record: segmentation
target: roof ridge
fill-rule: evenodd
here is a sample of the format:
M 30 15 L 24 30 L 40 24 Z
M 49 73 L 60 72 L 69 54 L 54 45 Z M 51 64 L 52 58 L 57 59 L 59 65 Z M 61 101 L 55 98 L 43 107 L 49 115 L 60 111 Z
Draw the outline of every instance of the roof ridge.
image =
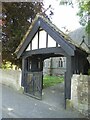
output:
M 65 41 L 81 49 L 83 49 L 81 50 L 88 52 L 85 50 L 77 43 L 67 34 L 66 34 L 59 29 L 53 22 L 52 24 L 52 21 L 46 18 L 43 14 L 39 13 L 37 13 L 31 24 L 28 29 L 25 35 L 21 41 L 21 42 L 17 48 L 15 52 L 16 53 L 17 53 L 19 49 L 20 49 L 26 38 L 29 34 L 31 30 L 33 27 L 33 26 L 37 20 L 41 18 L 41 19 L 45 21 L 46 23 L 47 24 L 52 27 L 52 29 L 56 31 L 57 33 L 61 35 L 61 37 L 63 37 Z
M 76 46 L 77 47 L 78 47 L 83 50 L 85 51 L 87 51 L 83 49 L 82 46 L 81 46 L 76 42 L 67 34 L 66 34 L 62 31 L 54 24 L 53 24 L 51 20 L 46 19 L 45 16 L 44 16 L 40 14 L 35 15 L 39 18 L 41 18 L 51 26 L 52 26 L 53 29 L 54 27 L 55 31 L 57 31 L 63 38 L 64 36 L 65 40 L 72 44 Z M 56 28 L 57 29 L 55 29 L 55 28 Z M 74 43 L 72 43 L 72 42 L 73 42 Z

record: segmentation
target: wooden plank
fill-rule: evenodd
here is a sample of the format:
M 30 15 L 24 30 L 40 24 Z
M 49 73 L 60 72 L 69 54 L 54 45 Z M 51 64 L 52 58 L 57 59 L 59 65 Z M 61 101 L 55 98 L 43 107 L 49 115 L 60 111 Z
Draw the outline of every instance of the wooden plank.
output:
M 74 73 L 77 74 L 78 70 L 77 71 L 78 67 L 78 63 L 77 60 L 78 58 L 76 52 L 75 55 L 75 69 Z
M 61 45 L 61 46 L 65 51 L 68 55 L 73 56 L 74 56 L 74 54 L 75 46 L 68 43 L 70 42 L 66 41 L 65 40 L 61 35 L 60 37 L 60 34 L 56 32 L 56 31 L 51 28 L 53 27 L 50 27 L 47 23 L 46 25 L 46 21 L 45 23 L 41 18 L 41 27 L 46 31 L 47 31 L 50 36 L 52 36 L 52 37 L 57 43 Z
M 66 73 L 65 71 L 64 78 L 64 107 L 66 110 Z
M 42 71 L 38 72 L 32 71 L 34 72 L 28 72 L 27 75 L 28 76 L 26 82 L 27 80 L 27 90 L 26 94 L 37 99 L 42 99 L 42 76 L 43 72 Z
M 30 46 L 30 50 L 32 50 L 32 42 L 31 40 Z
M 81 55 L 81 54 L 87 57 L 88 55 L 89 54 L 85 52 L 87 51 L 84 51 L 78 48 L 76 48 L 76 52 Z
M 43 60 L 47 59 L 51 57 L 65 57 L 63 55 L 57 54 L 44 54 L 46 55 L 42 56 Z
M 66 65 L 66 89 L 65 87 L 66 91 L 66 99 L 70 99 L 71 97 L 71 84 L 72 70 L 72 66 L 71 61 L 72 63 L 71 59 L 72 58 L 68 56 L 67 58 Z
M 39 45 L 40 33 L 38 29 L 38 31 L 38 48 L 39 50 Z
M 48 33 L 46 31 L 46 49 L 48 46 Z
M 72 56 L 71 59 L 71 64 L 72 70 L 72 74 L 75 74 L 75 56 Z
M 22 58 L 22 75 L 21 82 L 21 86 L 24 86 L 24 82 L 25 72 L 24 70 L 25 64 L 24 58 Z
M 26 77 L 26 74 L 25 74 L 27 70 L 27 59 L 23 58 L 22 59 L 22 72 L 21 85 L 24 86 L 25 86 L 26 82 L 25 84 Z
M 79 74 L 79 54 L 80 53 L 76 52 L 75 57 L 75 64 L 76 70 L 76 74 Z
M 54 48 L 43 48 L 35 50 L 29 51 L 25 51 L 23 54 L 23 56 L 28 56 L 26 57 L 34 55 L 38 55 L 42 54 L 42 55 L 51 53 L 58 54 L 66 56 L 67 55 L 63 50 L 61 47 L 55 48 L 57 47 L 52 47 Z
M 56 47 L 58 47 L 58 43 L 56 41 Z

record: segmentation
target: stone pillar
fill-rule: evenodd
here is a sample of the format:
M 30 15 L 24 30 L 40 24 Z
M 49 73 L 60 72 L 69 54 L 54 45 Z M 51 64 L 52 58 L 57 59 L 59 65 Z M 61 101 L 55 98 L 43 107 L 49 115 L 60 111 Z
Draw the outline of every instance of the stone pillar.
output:
M 90 80 L 90 76 L 86 75 L 79 74 L 81 75 L 74 74 L 71 81 L 71 100 L 73 107 L 83 114 L 84 115 L 88 117 L 90 113 L 90 100 L 89 95 L 90 97 L 89 93 L 90 95 L 90 82 L 89 84 Z

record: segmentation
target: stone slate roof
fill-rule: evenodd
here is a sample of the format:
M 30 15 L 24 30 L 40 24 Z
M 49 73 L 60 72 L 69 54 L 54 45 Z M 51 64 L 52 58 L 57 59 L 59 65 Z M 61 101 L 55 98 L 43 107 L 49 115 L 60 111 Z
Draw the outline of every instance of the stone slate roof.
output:
M 87 52 L 90 53 L 90 50 L 88 45 L 88 39 L 89 39 L 88 34 L 86 33 L 85 27 L 81 27 L 71 32 L 68 34 L 74 42 L 75 41 L 78 44 L 80 45 L 80 43 L 82 48 L 85 49 Z M 84 43 L 81 42 L 83 41 L 83 36 L 85 36 L 85 38 L 84 38 Z M 82 43 L 82 44 L 81 43 Z
M 81 37 L 85 36 L 85 41 L 88 45 L 88 36 L 85 30 L 85 27 L 81 27 L 69 33 L 68 35 L 79 44 L 82 42 L 83 38 Z
M 76 41 L 72 40 L 70 36 L 64 33 L 59 29 L 48 19 L 41 15 L 37 14 L 35 18 L 31 24 L 28 30 L 25 35 L 20 44 L 17 48 L 15 52 L 16 53 L 19 51 L 22 45 L 26 39 L 32 29 L 35 22 L 40 18 L 44 20 L 44 22 L 46 22 L 51 28 L 52 26 L 52 30 L 53 29 L 58 33 L 65 39 L 63 40 L 69 41 L 67 42 L 82 50 L 86 52 L 89 52 L 87 51 L 80 46 Z

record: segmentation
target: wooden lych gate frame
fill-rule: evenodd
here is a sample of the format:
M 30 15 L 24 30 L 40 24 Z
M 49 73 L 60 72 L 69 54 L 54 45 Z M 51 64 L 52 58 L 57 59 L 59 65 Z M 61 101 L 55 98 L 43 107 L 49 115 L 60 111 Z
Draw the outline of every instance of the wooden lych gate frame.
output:
M 72 41 L 71 38 L 66 35 L 62 32 L 46 18 L 40 15 L 37 15 L 35 19 L 33 21 L 30 27 L 25 36 L 16 50 L 17 58 L 23 57 L 22 58 L 22 85 L 24 88 L 25 93 L 26 93 L 32 96 L 33 97 L 40 98 L 41 100 L 42 96 L 43 80 L 43 61 L 48 58 L 53 57 L 58 57 L 65 56 L 67 59 L 66 66 L 65 81 L 64 79 L 65 85 L 64 91 L 65 97 L 65 102 L 66 100 L 71 98 L 71 78 L 73 74 L 78 74 L 82 73 L 83 74 L 87 74 L 88 65 L 87 64 L 87 59 L 88 53 L 84 50 L 77 44 Z M 44 48 L 39 48 L 39 34 L 41 30 L 45 30 L 46 34 L 46 47 Z M 38 40 L 37 49 L 33 50 L 32 49 L 32 43 L 33 39 L 37 32 L 38 36 Z M 48 35 L 50 35 L 56 42 L 56 46 L 54 47 L 48 47 Z M 30 50 L 26 50 L 28 45 L 30 46 Z M 43 43 L 43 40 L 42 41 Z M 66 105 L 66 102 L 65 103 Z

